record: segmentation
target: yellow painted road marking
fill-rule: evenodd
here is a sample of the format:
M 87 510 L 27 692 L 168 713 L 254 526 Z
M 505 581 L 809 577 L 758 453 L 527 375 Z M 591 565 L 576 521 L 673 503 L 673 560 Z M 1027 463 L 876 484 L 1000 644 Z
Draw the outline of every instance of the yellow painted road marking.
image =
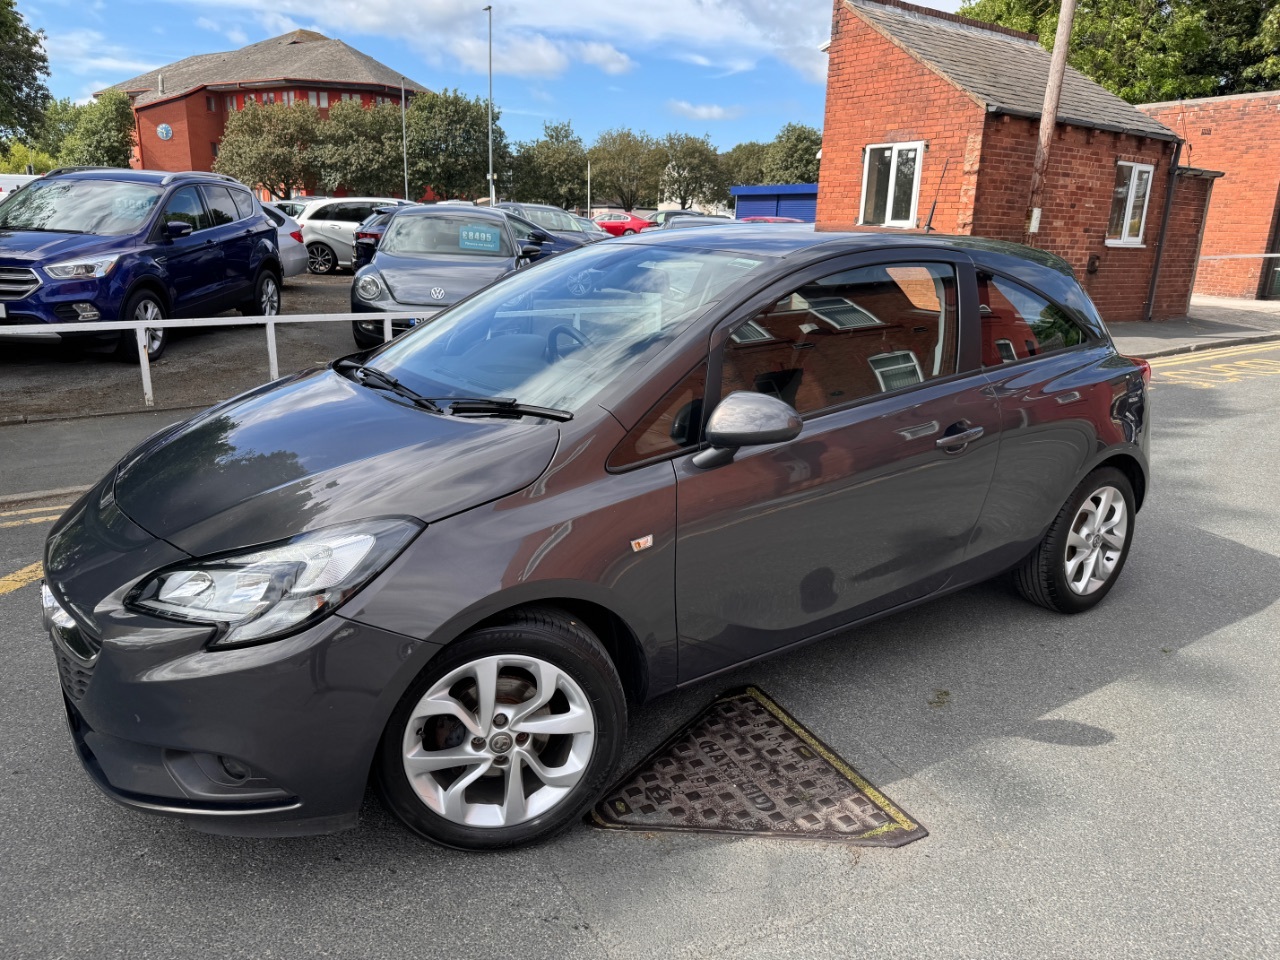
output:
M 57 520 L 62 514 L 54 514 L 50 515 L 26 518 L 5 522 L 0 522 L 0 529 L 4 529 L 26 525 L 52 522 Z
M 1280 341 L 1259 344 L 1248 344 L 1214 350 L 1199 351 L 1186 354 L 1155 358 L 1149 361 L 1153 368 L 1163 368 L 1196 364 L 1212 363 L 1220 359 L 1280 350 Z
M 32 583 L 39 581 L 43 575 L 42 563 L 37 562 L 6 576 L 0 578 L 0 595 L 8 594 Z
M 39 513 L 47 513 L 53 511 L 65 511 L 70 505 L 64 505 L 30 508 L 0 512 L 0 518 Z

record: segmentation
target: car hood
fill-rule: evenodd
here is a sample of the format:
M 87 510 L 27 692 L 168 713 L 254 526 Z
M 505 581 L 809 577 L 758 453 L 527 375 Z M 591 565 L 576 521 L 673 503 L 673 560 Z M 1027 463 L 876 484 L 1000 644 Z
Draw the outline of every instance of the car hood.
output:
M 512 258 L 484 258 L 466 259 L 455 256 L 434 258 L 413 258 L 389 256 L 378 251 L 371 266 L 379 273 L 394 299 L 401 304 L 437 306 L 449 306 L 493 282 L 511 271 L 514 265 Z M 443 291 L 439 297 L 434 294 Z
M 361 386 L 329 369 L 277 382 L 220 405 L 145 442 L 121 462 L 116 471 L 114 493 L 119 508 L 140 527 L 191 555 L 204 555 L 274 541 L 333 524 L 373 517 L 412 516 L 428 523 L 523 489 L 543 473 L 556 449 L 560 431 L 548 421 L 513 422 L 442 415 L 407 406 L 388 393 Z
M 0 229 L 0 260 L 10 263 L 54 262 L 81 254 L 106 254 L 129 245 L 131 237 L 107 237 L 85 234 Z

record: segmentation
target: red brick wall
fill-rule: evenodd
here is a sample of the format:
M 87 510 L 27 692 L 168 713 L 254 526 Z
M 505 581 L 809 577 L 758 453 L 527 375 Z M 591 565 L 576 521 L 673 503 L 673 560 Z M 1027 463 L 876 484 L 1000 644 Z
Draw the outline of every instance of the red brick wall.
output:
M 840 0 L 836 1 L 829 57 L 828 83 L 817 213 L 818 229 L 848 229 L 855 226 L 860 217 L 864 146 L 871 144 L 923 140 L 928 145 L 922 158 L 917 217 L 918 227 L 924 227 L 936 195 L 938 204 L 933 218 L 934 230 L 944 233 L 971 233 L 972 206 L 981 146 L 984 113 L 977 103 L 867 25 Z
M 1263 256 L 1276 233 L 1280 207 L 1280 92 L 1147 105 L 1140 108 L 1180 134 L 1186 142 L 1183 163 L 1226 173 L 1214 186 L 1195 287 L 1196 293 L 1247 298 L 1256 298 L 1267 263 Z
M 188 126 L 188 106 L 184 99 L 175 99 L 143 107 L 135 112 L 137 116 L 141 166 L 146 169 L 169 171 L 182 171 L 193 169 Z M 172 138 L 166 142 L 160 139 L 156 131 L 159 125 L 168 123 L 174 132 Z M 203 108 L 203 94 L 200 101 Z
M 1197 265 L 1200 254 L 1200 234 L 1205 223 L 1206 209 L 1213 209 L 1209 199 L 1216 191 L 1216 183 L 1222 182 L 1207 178 L 1178 176 L 1176 183 L 1155 305 L 1154 315 L 1158 318 L 1180 317 L 1189 313 L 1192 288 L 1197 279 Z M 1199 262 L 1199 268 L 1203 269 L 1205 263 Z
M 1056 130 L 1046 174 L 1040 231 L 1031 238 L 1024 232 L 1039 121 L 1003 116 L 988 118 L 984 136 L 972 231 L 976 235 L 1031 244 L 1063 257 L 1069 263 L 1107 322 L 1143 319 L 1174 148 L 1172 143 L 1061 125 Z M 1111 207 L 1117 159 L 1155 165 L 1142 248 L 1107 246 L 1106 231 Z M 1171 290 L 1171 302 L 1184 302 L 1187 291 Z M 1097 257 L 1097 271 L 1091 274 L 1086 270 L 1091 257 Z M 1162 287 L 1169 287 L 1168 275 L 1162 273 Z M 1155 313 L 1156 320 L 1171 315 Z

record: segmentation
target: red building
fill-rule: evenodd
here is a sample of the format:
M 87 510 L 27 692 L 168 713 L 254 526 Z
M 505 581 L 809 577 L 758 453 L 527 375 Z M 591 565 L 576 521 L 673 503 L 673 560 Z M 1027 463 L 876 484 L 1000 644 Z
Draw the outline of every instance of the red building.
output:
M 1196 293 L 1245 298 L 1280 298 L 1280 91 L 1275 91 L 1143 105 L 1139 108 L 1178 133 L 1186 143 L 1185 152 L 1198 164 L 1225 171 L 1226 175 L 1216 189 L 1205 227 L 1195 285 Z
M 1064 82 L 1038 224 L 1029 223 L 1030 182 L 1051 55 L 1029 34 L 893 0 L 835 0 L 817 217 L 819 229 L 877 228 L 973 235 L 1028 243 L 1065 257 L 1108 321 L 1158 319 L 1186 314 L 1196 265 L 1201 227 L 1216 173 L 1178 166 L 1180 139 L 1174 131 L 1068 67 Z
M 344 43 L 311 31 L 299 30 L 229 52 L 197 55 L 160 68 L 115 86 L 132 97 L 138 132 L 133 167 L 172 171 L 211 170 L 229 113 L 242 109 L 249 100 L 264 104 L 309 100 L 326 117 L 330 105 L 342 99 L 355 99 L 367 106 L 379 103 L 400 103 L 402 84 L 407 96 L 427 89 Z

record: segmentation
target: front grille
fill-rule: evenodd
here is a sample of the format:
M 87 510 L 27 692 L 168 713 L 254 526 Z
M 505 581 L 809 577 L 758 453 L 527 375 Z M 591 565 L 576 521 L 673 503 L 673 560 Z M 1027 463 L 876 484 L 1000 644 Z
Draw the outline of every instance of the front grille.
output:
M 14 301 L 26 298 L 40 286 L 40 280 L 35 271 L 29 268 L 7 267 L 0 267 L 0 301 Z
M 79 322 L 80 316 L 72 303 L 60 303 L 54 306 L 54 312 L 62 322 Z
M 61 682 L 65 693 L 74 701 L 78 701 L 85 695 L 92 677 L 96 661 L 88 663 L 82 662 L 68 653 L 54 641 L 54 650 Z

